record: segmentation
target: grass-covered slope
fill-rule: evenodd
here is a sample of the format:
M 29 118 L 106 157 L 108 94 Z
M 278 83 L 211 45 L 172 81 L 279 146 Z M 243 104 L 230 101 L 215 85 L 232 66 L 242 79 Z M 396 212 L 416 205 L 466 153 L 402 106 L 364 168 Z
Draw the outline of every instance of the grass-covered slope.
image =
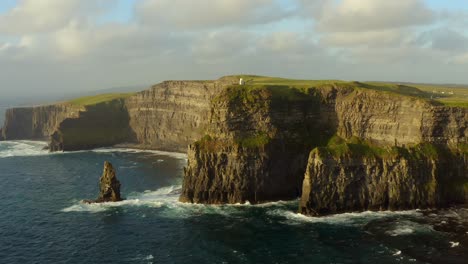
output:
M 135 94 L 136 93 L 108 93 L 106 94 L 102 94 L 77 98 L 69 101 L 67 103 L 77 106 L 86 106 L 95 105 L 101 103 L 107 102 L 118 99 L 124 99 L 131 96 Z
M 300 80 L 283 78 L 252 75 L 236 75 L 235 78 L 243 78 L 247 85 L 255 86 L 260 85 L 275 85 L 293 87 L 305 89 L 312 87 L 318 88 L 333 85 L 337 85 L 341 87 L 348 87 L 374 90 L 421 98 L 436 103 L 454 107 L 461 107 L 468 108 L 468 86 L 458 86 L 427 84 L 397 83 L 375 82 L 358 82 L 335 80 Z

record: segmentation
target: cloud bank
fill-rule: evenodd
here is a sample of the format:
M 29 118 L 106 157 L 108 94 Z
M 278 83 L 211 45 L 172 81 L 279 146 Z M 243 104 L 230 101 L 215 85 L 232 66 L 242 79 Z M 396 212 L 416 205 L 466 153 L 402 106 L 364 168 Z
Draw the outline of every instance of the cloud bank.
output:
M 123 0 L 20 0 L 15 7 L 0 13 L 0 94 L 7 95 L 87 90 L 127 85 L 155 83 L 165 79 L 207 79 L 229 74 L 248 73 L 312 79 L 382 80 L 457 83 L 468 83 L 468 37 L 467 32 L 468 10 L 436 9 L 423 0 L 388 1 L 384 0 L 181 0 L 137 0 L 133 2 L 128 20 L 123 20 L 117 11 Z

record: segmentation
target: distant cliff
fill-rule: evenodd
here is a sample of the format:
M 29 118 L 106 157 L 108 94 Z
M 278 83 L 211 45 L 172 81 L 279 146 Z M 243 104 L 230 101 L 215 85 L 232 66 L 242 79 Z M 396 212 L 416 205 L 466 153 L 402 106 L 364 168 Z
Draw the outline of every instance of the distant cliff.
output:
M 207 124 L 210 110 L 210 102 L 211 98 L 227 85 L 236 82 L 231 78 L 223 78 L 216 81 L 166 81 L 125 100 L 125 106 L 128 112 L 129 122 L 129 126 L 131 130 L 131 134 L 128 141 L 132 142 L 138 147 L 142 148 L 166 150 L 173 151 L 186 152 L 188 145 L 202 137 Z
M 5 114 L 5 121 L 2 129 L 1 130 L 1 139 L 6 140 L 35 139 L 42 139 L 40 140 L 48 139 L 50 135 L 54 132 L 62 121 L 67 118 L 76 117 L 78 114 L 81 108 L 70 105 L 64 104 L 57 104 L 53 105 L 16 108 L 8 109 Z
M 50 138 L 49 147 L 51 151 L 72 151 L 111 146 L 128 140 L 132 132 L 129 126 L 129 116 L 126 108 L 124 99 L 115 99 L 110 101 L 86 106 L 74 116 L 64 119 L 55 129 Z

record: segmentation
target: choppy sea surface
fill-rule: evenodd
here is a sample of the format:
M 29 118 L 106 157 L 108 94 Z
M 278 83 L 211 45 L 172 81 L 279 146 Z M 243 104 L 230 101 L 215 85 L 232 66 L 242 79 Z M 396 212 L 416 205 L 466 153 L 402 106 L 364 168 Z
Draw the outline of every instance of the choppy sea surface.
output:
M 307 217 L 297 214 L 297 201 L 283 201 L 260 205 L 235 205 L 223 206 L 182 204 L 177 201 L 186 159 L 184 154 L 139 151 L 127 149 L 102 149 L 69 153 L 58 153 L 50 154 L 41 149 L 46 143 L 29 141 L 0 142 L 0 263 L 468 263 L 468 210 L 459 208 L 435 211 L 375 212 L 351 213 L 319 218 Z M 122 193 L 126 200 L 118 203 L 94 204 L 82 204 L 80 200 L 96 198 L 98 191 L 98 182 L 105 159 L 113 163 L 122 184 Z

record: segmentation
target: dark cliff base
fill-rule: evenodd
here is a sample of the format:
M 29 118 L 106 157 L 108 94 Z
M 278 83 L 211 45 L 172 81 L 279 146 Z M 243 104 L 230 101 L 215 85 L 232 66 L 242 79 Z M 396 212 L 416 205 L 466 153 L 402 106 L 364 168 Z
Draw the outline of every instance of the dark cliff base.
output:
M 190 145 L 188 152 L 188 164 L 186 168 L 182 192 L 179 200 L 183 202 L 219 204 L 230 203 L 258 203 L 281 200 L 289 200 L 299 197 L 304 170 L 303 164 L 308 160 L 306 153 L 289 153 L 279 146 L 273 144 L 259 148 L 252 149 L 234 145 L 220 149 L 216 153 L 204 150 L 199 144 Z

